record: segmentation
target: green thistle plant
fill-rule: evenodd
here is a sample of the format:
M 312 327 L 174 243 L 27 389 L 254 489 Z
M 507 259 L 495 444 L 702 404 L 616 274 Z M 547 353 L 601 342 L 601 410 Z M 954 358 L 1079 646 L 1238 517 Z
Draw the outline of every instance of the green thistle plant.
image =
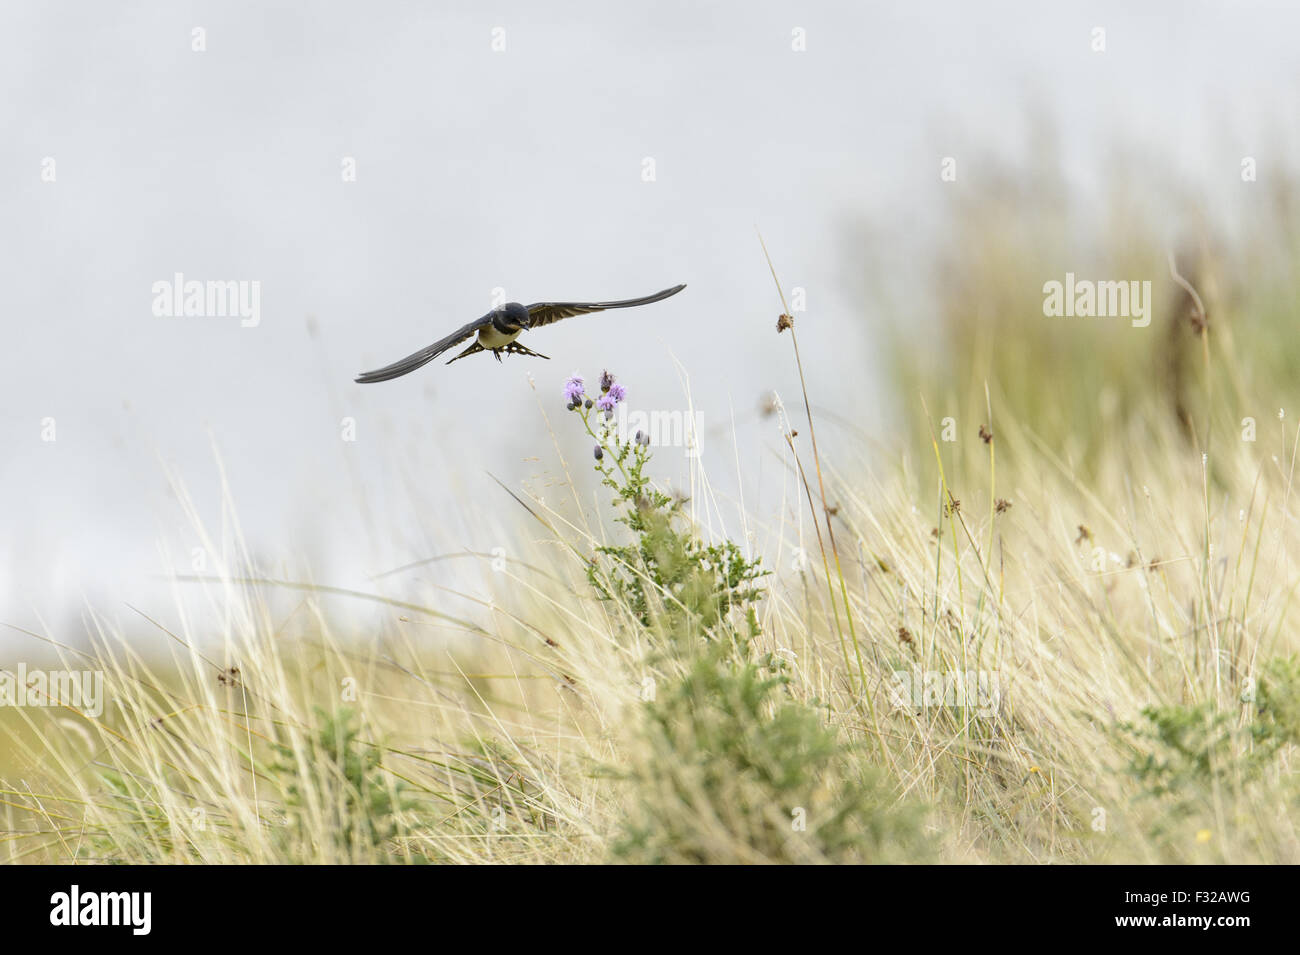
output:
M 564 389 L 568 404 L 596 443 L 594 468 L 601 476 L 601 483 L 614 493 L 613 504 L 620 511 L 616 521 L 628 527 L 635 539 L 627 545 L 602 545 L 595 549 L 606 561 L 593 560 L 588 567 L 588 580 L 602 598 L 627 605 L 642 627 L 673 636 L 710 635 L 734 608 L 750 606 L 763 592 L 752 583 L 764 574 L 758 562 L 747 560 L 738 546 L 729 540 L 706 545 L 683 522 L 680 502 L 654 487 L 645 471 L 651 457 L 648 436 L 620 437 L 613 416 L 615 407 L 626 398 L 626 389 L 607 371 L 601 377 L 602 395 L 593 402 L 582 393 L 582 378 L 571 378 Z

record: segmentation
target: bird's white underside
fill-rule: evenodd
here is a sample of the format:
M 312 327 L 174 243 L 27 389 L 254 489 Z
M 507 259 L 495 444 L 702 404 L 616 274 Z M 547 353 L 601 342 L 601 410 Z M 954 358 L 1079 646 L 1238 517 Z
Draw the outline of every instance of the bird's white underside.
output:
M 494 327 L 489 325 L 479 330 L 478 341 L 481 346 L 486 349 L 493 349 L 500 348 L 513 341 L 519 336 L 520 330 L 507 334 L 502 333 Z

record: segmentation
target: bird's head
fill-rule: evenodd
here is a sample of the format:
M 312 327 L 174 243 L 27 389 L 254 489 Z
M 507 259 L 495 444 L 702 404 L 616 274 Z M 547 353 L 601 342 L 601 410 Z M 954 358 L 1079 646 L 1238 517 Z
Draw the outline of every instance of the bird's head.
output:
M 508 325 L 522 329 L 527 329 L 531 326 L 528 310 L 523 304 L 512 302 L 502 306 L 502 313 L 505 321 Z

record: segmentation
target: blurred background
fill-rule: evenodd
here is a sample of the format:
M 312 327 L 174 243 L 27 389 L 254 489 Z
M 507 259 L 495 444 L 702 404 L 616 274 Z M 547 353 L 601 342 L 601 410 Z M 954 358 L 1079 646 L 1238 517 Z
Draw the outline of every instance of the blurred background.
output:
M 923 428 L 922 404 L 974 430 L 988 384 L 997 404 L 1082 466 L 1141 389 L 1162 388 L 1171 415 L 1197 431 L 1196 344 L 1167 265 L 1169 251 L 1204 297 L 1243 370 L 1227 393 L 1263 420 L 1285 404 L 1296 366 L 1297 7 L 1282 3 L 830 3 L 482 4 L 40 3 L 11 0 L 0 6 L 0 307 L 5 314 L 0 621 L 74 643 L 93 617 L 129 621 L 174 599 L 167 574 L 209 572 L 241 551 L 265 574 L 365 590 L 403 583 L 374 575 L 438 555 L 509 548 L 522 512 L 491 479 L 560 495 L 560 452 L 584 482 L 589 444 L 563 414 L 560 387 L 570 373 L 617 372 L 637 409 L 696 410 L 709 480 L 725 495 L 743 483 L 747 510 L 777 508 L 779 423 L 762 410 L 775 391 L 793 416 L 801 399 L 788 339 L 774 333 L 781 306 L 754 230 L 761 229 L 795 312 L 813 407 L 828 412 L 825 452 L 878 440 L 883 456 Z M 521 302 L 642 296 L 682 281 L 685 293 L 647 309 L 573 319 L 526 339 L 552 361 L 477 358 L 370 387 L 351 382 L 488 311 L 497 289 Z M 1122 321 L 1044 318 L 1042 284 L 1065 276 L 1153 282 L 1155 322 L 1143 330 Z M 154 282 L 186 279 L 260 282 L 260 322 L 153 314 Z M 686 480 L 687 455 L 667 448 L 657 466 Z M 455 562 L 420 571 L 436 583 L 461 582 Z

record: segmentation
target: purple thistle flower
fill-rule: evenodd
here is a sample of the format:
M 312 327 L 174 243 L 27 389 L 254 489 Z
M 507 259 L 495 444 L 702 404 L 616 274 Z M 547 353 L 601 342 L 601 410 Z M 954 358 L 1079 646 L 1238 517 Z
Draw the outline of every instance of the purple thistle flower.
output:
M 608 394 L 613 399 L 615 404 L 623 401 L 626 397 L 626 391 L 623 385 L 616 383 L 611 383 Z
M 575 404 L 581 403 L 584 395 L 584 382 L 582 376 L 574 375 L 565 382 L 564 389 L 564 396 L 567 402 Z
M 613 409 L 617 403 L 617 400 L 612 393 L 604 393 L 596 402 L 596 410 L 612 414 Z

